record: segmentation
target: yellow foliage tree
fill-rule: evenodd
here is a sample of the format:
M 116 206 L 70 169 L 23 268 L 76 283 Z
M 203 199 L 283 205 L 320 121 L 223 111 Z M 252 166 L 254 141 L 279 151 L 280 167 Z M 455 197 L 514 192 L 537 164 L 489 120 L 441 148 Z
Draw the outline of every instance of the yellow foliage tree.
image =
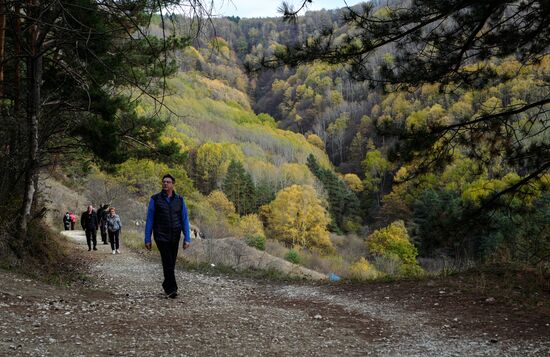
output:
M 289 186 L 293 184 L 308 185 L 314 185 L 315 179 L 313 175 L 306 165 L 302 164 L 291 163 L 287 163 L 282 165 L 278 171 L 277 175 L 279 183 L 279 187 L 284 187 Z
M 364 187 L 362 182 L 360 178 L 355 174 L 349 173 L 351 174 L 345 174 L 343 178 L 349 188 L 355 192 L 359 192 L 363 191 Z
M 507 174 L 501 179 L 488 179 L 486 175 L 480 177 L 471 183 L 467 184 L 461 196 L 463 200 L 477 206 L 481 205 L 483 200 L 519 182 L 523 178 L 516 173 L 512 172 Z M 525 185 L 518 190 L 519 194 L 509 197 L 505 197 L 506 202 L 512 206 L 530 206 L 541 195 L 541 181 L 535 181 L 530 185 Z
M 193 185 L 184 168 L 179 166 L 168 167 L 166 164 L 157 162 L 147 159 L 135 159 L 133 158 L 117 166 L 118 168 L 117 181 L 125 185 L 133 192 L 145 198 L 149 198 L 153 194 L 160 191 L 161 187 L 161 179 L 164 174 L 171 173 L 176 179 L 177 183 L 176 188 L 177 192 L 187 196 L 194 190 Z
M 417 266 L 416 257 L 418 253 L 416 247 L 411 242 L 403 221 L 398 220 L 386 227 L 375 231 L 367 237 L 367 247 L 372 254 L 388 257 L 398 257 L 403 264 L 408 265 Z
M 314 134 L 310 134 L 307 136 L 307 140 L 310 144 L 315 146 L 322 150 L 326 149 L 325 148 L 325 145 L 321 138 L 318 135 Z
M 205 193 L 214 188 L 218 180 L 222 175 L 221 169 L 223 162 L 222 148 L 221 144 L 215 143 L 205 143 L 198 148 L 196 158 L 197 165 L 196 166 L 196 171 L 200 179 L 199 184 L 199 189 Z
M 310 248 L 316 248 L 322 251 L 328 251 L 332 249 L 332 244 L 329 238 L 329 234 L 327 230 L 327 226 L 330 222 L 329 216 L 325 208 L 317 196 L 315 190 L 310 186 L 305 186 L 293 185 L 280 191 L 274 200 L 266 208 L 262 209 L 262 214 L 266 217 L 268 229 L 268 237 L 279 240 L 292 247 L 297 246 L 302 246 Z
M 223 216 L 228 217 L 235 216 L 236 212 L 234 204 L 230 201 L 222 191 L 216 190 L 210 193 L 207 197 L 208 201 L 211 205 L 219 214 Z
M 243 237 L 252 236 L 260 236 L 265 237 L 265 234 L 262 222 L 257 214 L 250 214 L 240 218 L 239 225 Z
M 231 160 L 232 159 L 239 161 L 243 161 L 244 155 L 238 146 L 234 144 L 228 144 L 208 142 L 202 145 L 197 149 L 196 158 L 196 170 L 198 177 L 198 187 L 203 193 L 207 193 L 219 186 L 219 181 L 223 178 Z

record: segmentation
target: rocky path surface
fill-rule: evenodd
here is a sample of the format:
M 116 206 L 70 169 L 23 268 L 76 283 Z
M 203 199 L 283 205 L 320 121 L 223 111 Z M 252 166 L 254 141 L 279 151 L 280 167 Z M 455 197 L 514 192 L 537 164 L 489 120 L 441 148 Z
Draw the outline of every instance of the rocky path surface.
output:
M 487 314 L 474 318 L 463 309 L 435 310 L 433 299 L 426 300 L 425 307 L 412 302 L 410 294 L 396 295 L 369 285 L 351 289 L 328 285 L 290 284 L 256 281 L 177 270 L 180 295 L 177 299 L 166 299 L 160 292 L 162 271 L 159 257 L 154 253 L 133 252 L 123 248 L 122 254 L 112 255 L 108 246 L 98 246 L 98 251 L 88 253 L 82 232 L 70 232 L 75 251 L 88 256 L 92 263 L 85 274 L 91 277 L 83 286 L 64 288 L 44 284 L 0 270 L 0 356 L 7 356 L 135 356 L 256 356 L 263 355 L 286 356 L 517 356 L 550 356 L 550 322 L 543 319 L 521 320 L 518 316 L 492 312 L 490 305 L 482 308 Z

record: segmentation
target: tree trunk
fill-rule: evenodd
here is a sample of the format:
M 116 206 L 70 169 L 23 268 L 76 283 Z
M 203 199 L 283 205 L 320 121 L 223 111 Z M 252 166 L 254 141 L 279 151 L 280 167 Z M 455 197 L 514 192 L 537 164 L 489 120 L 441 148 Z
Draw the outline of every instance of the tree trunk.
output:
M 5 54 L 5 43 L 6 21 L 6 5 L 5 0 L 0 0 L 0 99 L 1 101 L 4 95 L 4 73 L 3 66 Z
M 22 209 L 20 231 L 21 236 L 25 238 L 27 233 L 30 216 L 36 190 L 38 177 L 38 131 L 40 115 L 41 90 L 42 74 L 42 54 L 37 43 L 38 33 L 38 25 L 35 23 L 31 28 L 30 37 L 31 49 L 31 53 L 27 60 L 28 84 L 27 111 L 26 115 L 28 128 L 28 150 L 27 159 L 28 161 L 25 174 L 25 189 Z M 38 1 L 29 1 L 31 13 L 38 7 Z
M 21 110 L 21 70 L 20 66 L 21 50 L 21 44 L 20 39 L 22 35 L 21 26 L 21 8 L 16 2 L 15 9 L 15 32 L 16 36 L 15 45 L 15 55 L 14 78 L 14 107 L 13 112 L 16 117 L 20 114 Z
M 21 234 L 26 234 L 35 192 L 38 176 L 38 127 L 40 112 L 40 89 L 42 74 L 42 55 L 37 56 L 33 56 L 28 59 L 29 77 L 29 89 L 27 115 L 29 148 L 28 155 L 28 163 L 25 178 L 25 192 L 22 212 L 21 229 Z

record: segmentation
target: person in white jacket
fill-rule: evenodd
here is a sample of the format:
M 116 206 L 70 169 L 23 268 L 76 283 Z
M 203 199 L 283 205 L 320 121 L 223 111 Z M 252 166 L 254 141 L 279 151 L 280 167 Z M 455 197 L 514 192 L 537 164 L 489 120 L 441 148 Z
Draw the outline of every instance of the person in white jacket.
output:
M 120 253 L 119 246 L 120 233 L 122 226 L 120 218 L 116 213 L 115 207 L 109 207 L 109 213 L 105 216 L 106 223 L 110 244 L 111 244 L 112 254 L 116 254 Z

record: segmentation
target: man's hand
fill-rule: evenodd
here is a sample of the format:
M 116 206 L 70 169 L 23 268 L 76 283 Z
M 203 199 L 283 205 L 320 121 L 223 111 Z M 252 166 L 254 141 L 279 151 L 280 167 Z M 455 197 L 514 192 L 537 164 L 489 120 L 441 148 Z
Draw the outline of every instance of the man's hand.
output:
M 150 251 L 151 251 L 152 245 L 151 243 L 145 243 L 145 248 Z
M 190 247 L 190 243 L 189 242 L 185 242 L 184 240 L 183 247 L 184 250 Z

